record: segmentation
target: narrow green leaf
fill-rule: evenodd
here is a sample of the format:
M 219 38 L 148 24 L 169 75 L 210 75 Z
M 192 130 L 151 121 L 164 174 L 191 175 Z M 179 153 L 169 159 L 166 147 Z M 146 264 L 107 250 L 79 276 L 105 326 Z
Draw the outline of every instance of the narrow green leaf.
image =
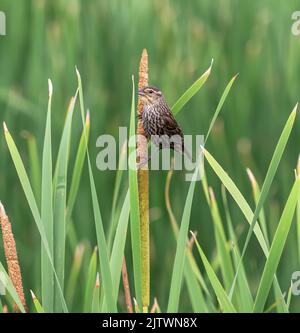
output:
M 203 313 L 209 312 L 202 291 L 201 287 L 203 286 L 204 291 L 208 294 L 208 290 L 202 277 L 195 260 L 191 249 L 187 246 L 187 256 L 188 260 L 185 261 L 184 274 L 185 279 L 187 284 L 187 288 L 194 312 Z M 166 182 L 165 191 L 165 196 L 166 206 L 169 216 L 170 221 L 173 231 L 176 240 L 177 239 L 179 231 L 178 225 L 171 206 L 170 197 L 170 186 L 173 170 L 171 169 L 168 173 Z
M 124 167 L 127 161 L 127 142 L 124 142 L 123 146 L 122 146 L 120 155 L 119 157 L 118 168 L 116 172 L 116 175 L 114 188 L 113 199 L 111 217 L 111 222 L 109 227 L 108 240 L 108 245 L 110 251 L 112 246 L 113 240 L 113 236 L 115 232 L 117 225 L 118 220 L 117 215 L 118 217 L 117 210 L 117 202 L 120 190 L 120 189 Z
M 252 172 L 248 167 L 247 170 L 248 177 L 251 183 L 253 194 L 254 201 L 257 206 L 259 198 L 260 196 L 260 188 Z M 262 206 L 259 216 L 259 222 L 265 239 L 268 246 L 269 248 L 269 240 L 266 221 L 264 210 Z
M 297 206 L 297 233 L 298 251 L 298 262 L 300 266 L 300 192 L 299 194 Z M 300 175 L 300 154 L 298 158 L 297 168 L 297 172 L 298 178 Z
M 253 213 L 249 205 L 235 184 L 229 176 L 224 170 L 221 166 L 208 151 L 204 148 L 204 155 L 207 161 L 210 165 L 223 184 L 231 195 L 239 207 L 249 223 L 251 223 L 252 217 L 253 217 Z M 268 248 L 259 225 L 255 225 L 254 232 L 263 251 L 266 257 L 268 255 Z
M 112 277 L 113 288 L 115 292 L 115 302 L 117 305 L 118 296 L 122 267 L 122 263 L 124 255 L 128 224 L 130 204 L 129 199 L 129 191 L 128 191 L 125 198 L 122 208 L 117 226 L 116 232 L 114 240 L 110 262 Z M 103 308 L 105 313 L 106 305 L 104 299 L 104 306 Z
M 73 262 L 72 264 L 68 282 L 67 283 L 66 297 L 67 303 L 71 309 L 72 306 L 74 297 L 76 290 L 76 285 L 77 287 L 79 273 L 81 269 L 83 256 L 84 255 L 85 247 L 83 243 L 81 243 L 76 246 Z
M 188 234 L 190 219 L 193 198 L 196 180 L 199 170 L 198 164 L 194 171 L 193 178 L 190 184 L 185 204 L 178 236 L 177 241 L 176 253 L 173 268 L 170 290 L 167 312 L 178 312 L 179 301 L 181 290 L 182 284 L 183 272 L 185 264 L 185 259 L 186 245 Z
M 77 91 L 76 94 L 71 100 L 68 109 L 67 116 L 60 144 L 59 149 L 56 167 L 56 175 L 53 189 L 54 207 L 54 259 L 56 271 L 59 279 L 60 284 L 63 289 L 64 283 L 65 257 L 66 225 L 66 218 L 65 214 L 66 210 L 67 175 L 68 165 L 68 161 L 70 146 L 71 131 L 74 108 L 77 96 Z M 59 291 L 55 289 L 55 312 L 60 312 L 61 306 L 58 295 Z
M 92 313 L 99 313 L 100 311 L 100 280 L 99 273 L 97 273 L 96 277 L 96 281 L 93 294 L 92 305 Z
M 0 282 L 5 288 L 5 289 L 9 294 L 12 298 L 14 302 L 15 302 L 22 313 L 25 313 L 25 310 L 23 305 L 17 293 L 9 276 L 3 266 L 1 262 L 0 263 Z
M 214 195 L 212 188 L 209 188 L 210 198 L 210 208 L 214 225 L 217 248 L 218 255 L 220 259 L 220 265 L 223 279 L 226 291 L 229 292 L 234 276 L 232 262 L 229 251 L 229 245 L 226 239 L 226 237 L 217 202 Z
M 134 279 L 135 289 L 135 295 L 140 308 L 142 304 L 141 301 L 141 288 L 142 284 L 141 275 L 141 254 L 140 231 L 140 223 L 139 202 L 138 189 L 137 170 L 135 166 L 136 164 L 136 147 L 135 124 L 135 90 L 134 79 L 132 76 L 132 97 L 131 110 L 130 123 L 129 146 L 129 153 L 128 157 L 129 171 L 129 182 L 130 204 L 130 221 L 131 239 L 133 262 Z
M 126 241 L 127 231 L 129 216 L 130 204 L 129 197 L 129 191 L 128 191 L 125 198 L 122 208 L 116 232 L 110 261 L 113 283 L 113 287 L 116 292 L 119 288 L 120 280 L 122 268 L 122 263 L 124 255 L 125 245 Z M 117 293 L 115 296 L 117 301 Z
M 100 265 L 101 279 L 106 300 L 108 309 L 108 312 L 117 312 L 116 306 L 114 302 L 114 292 L 113 290 L 111 273 L 109 261 L 108 250 L 104 232 L 103 224 L 99 205 L 91 163 L 88 148 L 86 149 L 87 156 L 89 176 L 91 192 L 94 217 L 95 223 Z M 82 121 L 82 125 L 85 129 L 85 116 L 82 84 L 80 74 L 76 68 L 76 70 L 78 81 L 79 97 L 81 113 Z M 87 147 L 87 132 L 85 131 L 85 144 Z
M 229 176 L 220 165 L 208 151 L 204 149 L 204 154 L 207 161 L 228 191 L 241 210 L 245 217 L 248 223 L 250 224 L 252 220 L 254 215 L 249 205 L 235 184 Z M 268 247 L 261 230 L 259 224 L 256 224 L 253 229 L 255 235 L 260 245 L 265 256 L 268 257 L 269 253 Z M 275 275 L 274 281 L 275 287 L 279 295 L 282 295 L 279 284 Z M 242 264 L 241 259 L 239 262 L 241 266 Z
M 28 133 L 26 136 L 28 148 L 29 157 L 30 161 L 30 177 L 35 196 L 36 196 L 36 200 L 38 204 L 40 204 L 41 198 L 41 166 L 40 161 L 37 144 L 36 139 L 32 134 Z
M 253 192 L 253 195 L 255 203 L 257 206 L 259 200 L 260 194 L 260 188 L 251 170 L 248 167 L 247 172 L 248 176 L 250 180 Z M 279 313 L 283 312 L 287 312 L 288 308 L 282 301 L 283 299 L 281 292 L 276 287 L 276 282 L 274 285 L 274 289 L 275 299 L 280 301 L 276 301 L 275 304 L 277 308 L 277 312 Z M 259 223 L 261 227 L 268 248 L 270 247 L 269 236 L 268 237 L 267 225 L 263 206 L 259 214 Z
M 241 311 L 246 313 L 252 312 L 254 302 L 252 296 L 249 285 L 247 280 L 246 273 L 244 268 L 244 264 L 242 262 L 241 271 L 238 277 L 238 284 L 240 295 L 239 299 L 241 304 Z M 234 267 L 236 270 L 240 257 L 240 253 L 237 240 L 232 223 L 231 215 L 229 210 L 226 193 L 226 189 L 222 183 L 222 196 L 225 212 L 226 219 L 228 227 L 230 241 L 232 242 Z
M 92 307 L 93 293 L 95 285 L 97 269 L 97 247 L 95 247 L 91 257 L 88 270 L 87 279 L 85 286 L 84 306 L 83 308 L 85 313 L 88 313 L 92 311 Z
M 181 110 L 185 105 L 201 88 L 204 84 L 208 78 L 211 72 L 211 70 L 213 63 L 213 59 L 210 66 L 201 77 L 194 82 L 183 94 L 175 103 L 172 107 L 171 109 L 174 115 L 175 115 L 181 111 Z
M 186 260 L 185 263 L 184 274 L 190 299 L 192 304 L 193 310 L 196 313 L 207 313 L 209 312 L 208 308 L 206 304 L 206 301 L 203 295 L 201 288 L 193 271 L 192 266 L 189 260 Z
M 284 151 L 291 132 L 293 127 L 296 115 L 298 104 L 294 108 L 287 121 L 277 144 L 265 178 L 258 201 L 253 217 L 251 221 L 250 226 L 242 252 L 240 262 L 242 262 L 254 228 L 262 207 L 266 199 L 272 183 L 280 161 L 282 157 Z M 239 273 L 240 263 L 237 268 L 237 269 L 231 290 L 230 297 L 232 297 L 233 292 L 237 276 Z
M 48 80 L 49 94 L 47 116 L 43 150 L 42 171 L 41 209 L 41 219 L 45 232 L 51 256 L 53 257 L 54 240 L 53 239 L 53 203 L 52 195 L 53 191 L 52 186 L 52 154 L 51 131 L 51 106 L 53 89 L 51 79 Z M 46 312 L 53 312 L 54 306 L 54 277 L 47 251 L 42 242 L 41 251 L 41 266 L 42 288 L 42 301 Z
M 230 81 L 227 85 L 223 93 L 216 109 L 210 124 L 205 140 L 205 144 L 210 134 L 211 130 L 212 129 L 217 118 L 227 97 L 228 94 L 237 76 L 236 74 Z
M 35 308 L 37 313 L 45 313 L 45 311 L 41 304 L 31 289 L 30 291 L 31 295 Z
M 292 292 L 292 284 L 289 288 L 287 298 L 287 303 L 286 301 L 288 309 L 290 309 L 291 304 Z
M 272 282 L 280 260 L 287 238 L 292 222 L 298 198 L 300 186 L 300 178 L 298 178 L 294 184 L 286 204 L 278 225 L 270 250 L 270 252 L 266 262 L 260 282 L 254 305 L 253 312 L 262 312 L 270 290 Z
M 195 237 L 195 241 L 202 261 L 210 281 L 213 288 L 217 297 L 219 303 L 222 309 L 222 311 L 230 313 L 233 313 L 237 312 L 227 295 L 218 278 L 208 260 L 205 255 L 196 238 Z
M 85 159 L 87 146 L 85 142 L 85 133 L 87 137 L 87 141 L 89 140 L 90 126 L 90 117 L 88 112 L 85 121 L 85 125 L 82 132 L 77 152 L 72 176 L 70 189 L 68 197 L 67 208 L 66 218 L 67 224 L 70 222 L 73 210 L 78 192 L 79 186 Z
M 29 206 L 30 208 L 43 243 L 47 255 L 53 271 L 55 279 L 59 289 L 60 298 L 62 303 L 63 309 L 64 312 L 68 312 L 67 308 L 61 287 L 59 283 L 57 275 L 54 267 L 53 258 L 51 254 L 45 231 L 35 199 L 25 168 L 20 155 L 14 141 L 7 128 L 5 123 L 3 123 L 6 142 L 8 147 L 14 164 L 21 184 Z

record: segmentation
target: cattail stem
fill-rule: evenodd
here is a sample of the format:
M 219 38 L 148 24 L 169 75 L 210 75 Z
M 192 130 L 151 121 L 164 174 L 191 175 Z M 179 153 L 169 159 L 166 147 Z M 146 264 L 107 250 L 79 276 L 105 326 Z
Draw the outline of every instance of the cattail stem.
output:
M 133 307 L 131 299 L 131 295 L 129 283 L 128 278 L 127 268 L 126 263 L 125 257 L 123 257 L 122 270 L 122 278 L 124 290 L 125 296 L 125 300 L 128 313 L 133 313 Z
M 149 178 L 147 164 L 138 170 L 139 207 L 140 209 L 140 221 L 141 243 L 141 262 L 142 284 L 142 302 L 143 312 L 148 312 L 148 309 L 150 300 L 150 257 L 149 234 Z M 139 116 L 137 127 L 137 162 L 148 160 L 148 146 L 146 140 L 142 140 L 141 136 L 145 137 L 145 133 Z M 146 49 L 143 49 L 139 67 L 139 79 L 138 88 L 140 89 L 148 85 L 148 55 Z M 138 107 L 137 109 L 138 115 L 141 115 L 143 110 L 143 101 L 138 97 Z
M 2 232 L 5 256 L 8 268 L 8 273 L 11 280 L 22 303 L 27 312 L 27 308 L 23 288 L 21 272 L 18 259 L 16 245 L 13 234 L 11 224 L 3 206 L 0 201 L 0 221 Z M 18 311 L 16 304 L 15 306 L 15 310 Z

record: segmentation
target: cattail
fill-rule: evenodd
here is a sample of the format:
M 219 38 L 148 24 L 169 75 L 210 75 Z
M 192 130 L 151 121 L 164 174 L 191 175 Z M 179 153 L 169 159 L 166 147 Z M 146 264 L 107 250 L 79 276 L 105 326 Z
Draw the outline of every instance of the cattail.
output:
M 150 300 L 150 265 L 149 230 L 149 177 L 147 165 L 146 165 L 138 170 L 138 183 L 139 197 L 140 219 L 141 241 L 141 253 L 142 291 L 142 300 L 143 312 L 147 312 Z M 142 124 L 141 117 L 138 117 L 137 132 L 137 162 L 148 160 L 148 148 L 147 141 L 142 139 L 145 137 L 145 132 Z M 146 49 L 143 49 L 139 67 L 139 81 L 138 86 L 139 90 L 147 86 L 148 86 L 148 55 Z M 138 116 L 141 116 L 143 109 L 143 102 L 139 96 L 137 110 Z
M 8 268 L 8 273 L 11 280 L 22 303 L 25 309 L 27 309 L 26 304 L 23 288 L 21 273 L 17 253 L 16 245 L 13 234 L 11 224 L 3 206 L 0 201 L 0 221 L 2 232 L 3 241 L 6 260 Z M 15 303 L 14 307 L 17 312 L 18 310 L 17 306 Z
M 123 257 L 122 270 L 122 278 L 124 290 L 125 296 L 125 300 L 128 313 L 133 313 L 133 308 L 131 298 L 130 286 L 129 285 L 127 269 L 125 257 Z

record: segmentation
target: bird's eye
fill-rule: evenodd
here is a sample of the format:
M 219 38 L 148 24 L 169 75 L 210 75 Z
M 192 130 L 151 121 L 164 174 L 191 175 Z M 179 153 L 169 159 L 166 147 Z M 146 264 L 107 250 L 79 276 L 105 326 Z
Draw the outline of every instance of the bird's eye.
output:
M 149 93 L 152 94 L 153 92 L 153 90 L 150 90 Z

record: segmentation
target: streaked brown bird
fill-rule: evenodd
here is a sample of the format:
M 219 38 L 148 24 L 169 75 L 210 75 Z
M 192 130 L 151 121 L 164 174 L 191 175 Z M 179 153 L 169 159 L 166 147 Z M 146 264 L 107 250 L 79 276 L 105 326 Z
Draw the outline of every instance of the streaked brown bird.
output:
M 138 116 L 141 120 L 148 140 L 150 140 L 161 149 L 164 148 L 170 148 L 181 153 L 185 153 L 191 161 L 191 156 L 185 147 L 183 133 L 179 125 L 175 119 L 166 101 L 162 92 L 157 88 L 150 85 L 139 90 L 138 93 L 141 97 L 144 104 L 142 114 Z

